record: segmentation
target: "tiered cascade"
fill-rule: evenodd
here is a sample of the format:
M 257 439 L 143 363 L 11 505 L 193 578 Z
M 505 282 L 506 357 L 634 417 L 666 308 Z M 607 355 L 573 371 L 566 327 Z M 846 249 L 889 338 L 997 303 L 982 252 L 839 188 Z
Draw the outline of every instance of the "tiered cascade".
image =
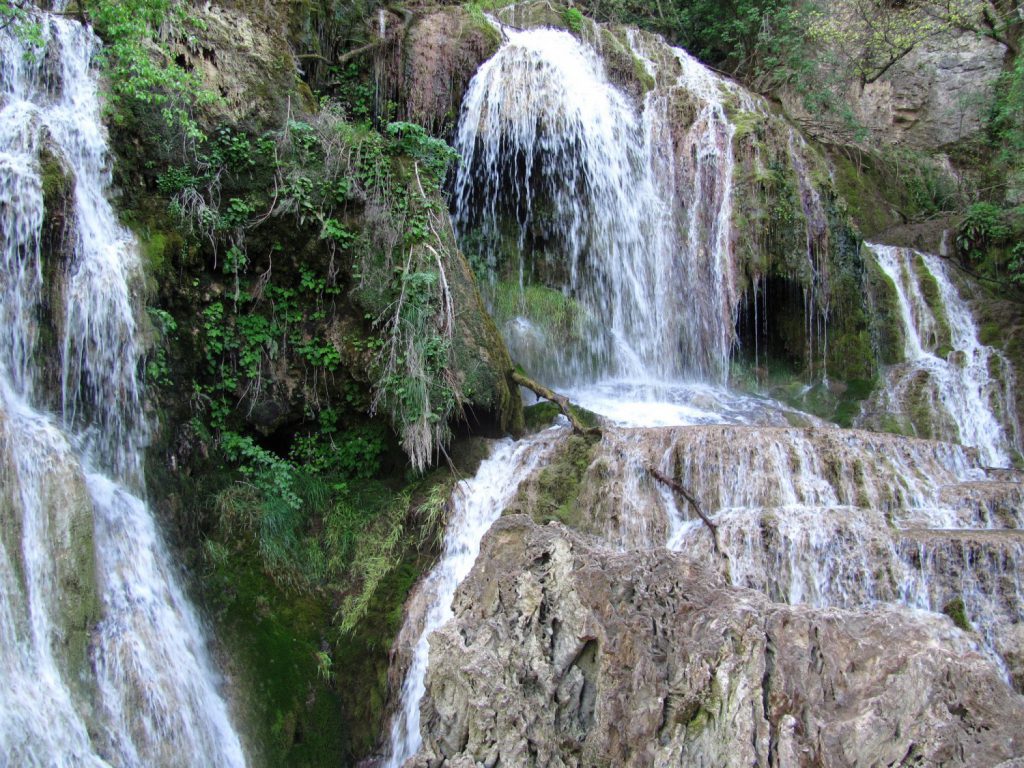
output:
M 582 404 L 610 418 L 599 441 L 591 441 L 566 518 L 611 550 L 641 550 L 652 559 L 664 546 L 700 563 L 725 584 L 759 590 L 773 603 L 851 611 L 884 625 L 893 611 L 913 617 L 912 608 L 935 613 L 925 624 L 939 644 L 950 642 L 943 610 L 969 632 L 956 639 L 987 654 L 990 671 L 1019 689 L 1024 683 L 1020 570 L 1024 549 L 1021 485 L 1013 474 L 990 468 L 1006 465 L 1014 445 L 1011 413 L 995 418 L 1013 383 L 1008 367 L 1002 391 L 980 374 L 996 354 L 980 345 L 967 308 L 934 258 L 920 257 L 946 307 L 952 356 L 934 376 L 952 430 L 928 435 L 953 441 L 942 443 L 830 427 L 813 417 L 726 388 L 744 279 L 753 298 L 753 344 L 765 336 L 764 269 L 801 287 L 805 371 L 825 382 L 832 308 L 831 214 L 807 145 L 791 127 L 773 149 L 750 141 L 750 124 L 769 122 L 766 105 L 678 50 L 639 32 L 628 35 L 630 53 L 651 79 L 639 99 L 613 85 L 598 46 L 563 31 L 502 29 L 505 45 L 479 70 L 466 95 L 457 143 L 462 159 L 456 183 L 455 220 L 463 248 L 476 260 L 514 358 L 539 378 L 564 387 Z M 417 752 L 420 700 L 434 719 L 422 727 L 458 730 L 472 719 L 431 705 L 432 685 L 449 705 L 455 689 L 425 670 L 428 627 L 416 597 L 398 645 L 418 647 L 391 732 L 391 767 Z M 736 246 L 757 236 L 739 231 L 738 200 L 749 207 L 752 186 L 781 183 L 771 163 L 786 157 L 799 237 L 770 231 L 777 242 L 797 242 L 796 252 L 773 267 L 742 262 L 760 257 Z M 881 268 L 897 285 L 908 329 L 907 362 L 931 370 L 935 349 L 919 342 L 921 311 L 909 308 L 905 257 L 874 246 Z M 500 482 L 504 507 L 542 517 L 535 488 L 552 483 L 549 462 Z M 587 681 L 554 659 L 563 680 L 554 709 L 572 704 L 587 714 Z M 659 473 L 683 485 L 717 526 L 717 544 L 691 504 L 656 477 Z M 433 649 L 450 675 L 458 645 L 449 623 Z M 456 605 L 454 622 L 462 628 L 493 612 L 493 606 Z M 543 600 L 538 614 L 517 618 L 520 627 L 558 625 Z M 551 323 L 537 317 L 538 285 L 557 294 L 541 297 L 559 312 Z M 470 737 L 494 752 L 511 737 L 496 732 Z M 587 724 L 573 721 L 561 736 L 590 742 Z M 512 698 L 537 694 L 527 683 L 501 682 Z M 754 177 L 737 175 L 741 146 Z M 456 542 L 464 533 L 455 516 L 448 533 Z M 476 491 L 493 502 L 495 488 L 485 482 Z M 486 527 L 473 523 L 474 553 Z M 524 581 L 521 601 L 539 600 Z M 433 755 L 447 736 L 431 733 Z M 602 666 L 601 656 L 586 660 L 590 672 Z M 899 386 L 890 370 L 888 392 Z

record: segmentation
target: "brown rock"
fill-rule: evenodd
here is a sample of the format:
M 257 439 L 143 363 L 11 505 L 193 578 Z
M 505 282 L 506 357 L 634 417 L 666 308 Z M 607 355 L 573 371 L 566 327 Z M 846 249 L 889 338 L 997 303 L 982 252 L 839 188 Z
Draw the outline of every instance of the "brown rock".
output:
M 522 516 L 502 518 L 486 537 L 480 559 L 455 599 L 456 618 L 432 637 L 427 696 L 422 706 L 425 744 L 414 765 L 658 766 L 663 765 L 891 765 L 916 760 L 923 764 L 992 765 L 1024 755 L 1024 700 L 1010 691 L 992 662 L 977 652 L 971 638 L 943 618 L 885 608 L 868 611 L 837 611 L 775 605 L 753 591 L 729 588 L 689 559 L 658 550 L 627 553 L 612 551 L 557 524 L 539 527 Z

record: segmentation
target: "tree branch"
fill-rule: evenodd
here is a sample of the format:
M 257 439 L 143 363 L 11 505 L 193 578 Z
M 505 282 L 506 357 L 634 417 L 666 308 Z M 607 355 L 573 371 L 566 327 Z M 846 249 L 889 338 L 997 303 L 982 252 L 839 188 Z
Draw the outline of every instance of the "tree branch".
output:
M 600 428 L 588 428 L 581 422 L 572 409 L 570 399 L 540 384 L 518 371 L 513 371 L 512 378 L 515 383 L 528 389 L 541 398 L 555 403 L 570 422 L 574 432 L 584 435 L 600 434 Z
M 722 554 L 719 544 L 717 532 L 717 525 L 705 514 L 696 498 L 683 486 L 677 481 L 667 476 L 654 467 L 650 467 L 648 471 L 654 479 L 664 484 L 684 498 L 694 509 L 700 518 L 710 531 L 712 538 L 715 552 L 720 555 Z

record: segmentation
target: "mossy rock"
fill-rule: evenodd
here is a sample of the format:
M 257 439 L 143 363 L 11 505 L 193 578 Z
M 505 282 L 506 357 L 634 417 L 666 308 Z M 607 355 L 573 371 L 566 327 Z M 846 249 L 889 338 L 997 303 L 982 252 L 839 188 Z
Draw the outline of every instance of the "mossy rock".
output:
M 524 408 L 524 414 L 525 428 L 528 433 L 534 433 L 551 426 L 562 413 L 558 405 L 550 401 L 542 400 L 532 405 Z M 600 427 L 600 418 L 597 414 L 575 405 L 570 404 L 570 409 L 573 414 L 586 429 L 595 429 Z
M 283 591 L 258 568 L 255 554 L 243 551 L 225 553 L 204 577 L 204 591 L 218 631 L 217 637 L 227 650 L 235 670 L 244 711 L 243 731 L 259 765 L 320 767 L 334 763 L 342 753 L 344 733 L 341 700 L 320 667 L 318 653 L 329 647 L 327 632 L 332 620 L 329 602 L 314 595 Z M 345 675 L 351 668 L 339 666 L 336 659 L 335 674 Z
M 603 59 L 609 80 L 632 98 L 638 105 L 642 104 L 644 95 L 656 86 L 655 78 L 648 72 L 644 63 L 633 52 L 626 38 L 626 28 L 617 28 L 599 27 L 595 25 L 591 34 L 595 36 L 594 44 Z
M 44 146 L 39 153 L 40 175 L 44 200 L 44 206 L 49 213 L 53 207 L 65 204 L 73 193 L 75 181 L 72 171 L 65 164 L 48 146 Z
M 941 290 L 935 277 L 928 268 L 921 255 L 917 254 L 911 261 L 912 267 L 922 294 L 929 309 L 935 320 L 935 337 L 925 342 L 936 351 L 938 357 L 945 357 L 941 350 L 951 351 L 951 330 L 949 324 L 947 311 L 942 298 Z
M 10 616 L 18 625 L 31 620 L 28 614 L 26 577 L 28 573 L 22 542 L 24 509 L 23 495 L 34 495 L 37 507 L 34 511 L 42 518 L 35 523 L 49 531 L 48 558 L 53 581 L 54 594 L 48 605 L 52 610 L 52 650 L 63 677 L 80 701 L 88 701 L 94 693 L 90 656 L 96 625 L 103 618 L 95 553 L 95 528 L 93 503 L 78 463 L 69 455 L 54 454 L 39 474 L 37 486 L 21 486 L 25 478 L 14 468 L 14 458 L 9 452 L 10 441 L 18 435 L 9 433 L 4 410 L 0 408 L 0 540 L 11 570 L 22 588 L 4 599 L 10 602 Z M 13 632 L 30 631 L 27 625 L 9 628 Z
M 528 514 L 539 524 L 556 521 L 573 528 L 580 528 L 583 520 L 582 512 L 578 505 L 581 483 L 588 468 L 593 461 L 600 437 L 572 435 L 559 445 L 544 467 L 529 478 L 521 485 L 516 497 L 506 510 L 505 514 Z
M 884 365 L 892 365 L 904 361 L 905 337 L 897 290 L 890 277 L 881 270 L 865 245 L 862 252 L 864 256 L 866 297 L 871 313 L 871 326 L 873 341 L 878 354 L 879 361 Z
M 850 150 L 836 148 L 830 154 L 837 190 L 844 201 L 854 222 L 865 237 L 874 237 L 888 228 L 900 222 L 900 218 L 881 191 L 881 182 L 871 174 L 873 164 L 866 164 L 863 155 L 854 155 L 861 161 L 859 165 L 849 154 Z
M 946 614 L 953 622 L 957 627 L 964 631 L 969 632 L 974 631 L 967 617 L 966 607 L 962 597 L 956 597 L 945 604 L 942 609 L 942 613 Z

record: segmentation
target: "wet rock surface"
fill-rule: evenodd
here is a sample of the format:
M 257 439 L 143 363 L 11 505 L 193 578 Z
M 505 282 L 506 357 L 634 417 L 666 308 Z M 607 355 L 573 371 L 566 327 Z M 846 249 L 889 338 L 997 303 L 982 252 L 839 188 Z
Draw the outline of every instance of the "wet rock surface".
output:
M 552 461 L 525 480 L 510 511 L 530 514 L 537 523 L 558 520 L 611 546 L 630 550 L 663 547 L 682 552 L 704 564 L 722 583 L 757 590 L 774 602 L 823 608 L 862 609 L 886 604 L 941 614 L 958 600 L 963 624 L 1017 690 L 1022 690 L 1020 666 L 1024 603 L 1021 485 L 1016 471 L 983 469 L 974 451 L 950 444 L 861 431 L 830 428 L 794 429 L 717 425 L 652 429 L 609 429 L 584 457 L 585 467 L 564 467 Z M 655 479 L 652 470 L 679 480 L 717 526 L 718 554 L 708 531 L 689 502 Z M 553 498 L 560 500 L 555 515 L 549 513 Z
M 1016 725 L 1024 715 L 1024 702 L 1007 688 L 994 664 L 946 617 L 883 607 L 864 612 L 775 605 L 756 592 L 732 588 L 696 561 L 661 550 L 621 553 L 554 523 L 540 527 L 520 515 L 500 519 L 485 538 L 480 559 L 455 598 L 455 619 L 432 637 L 428 691 L 422 707 L 425 743 L 413 765 L 865 765 L 894 764 L 995 765 L 1024 754 L 1024 742 Z

